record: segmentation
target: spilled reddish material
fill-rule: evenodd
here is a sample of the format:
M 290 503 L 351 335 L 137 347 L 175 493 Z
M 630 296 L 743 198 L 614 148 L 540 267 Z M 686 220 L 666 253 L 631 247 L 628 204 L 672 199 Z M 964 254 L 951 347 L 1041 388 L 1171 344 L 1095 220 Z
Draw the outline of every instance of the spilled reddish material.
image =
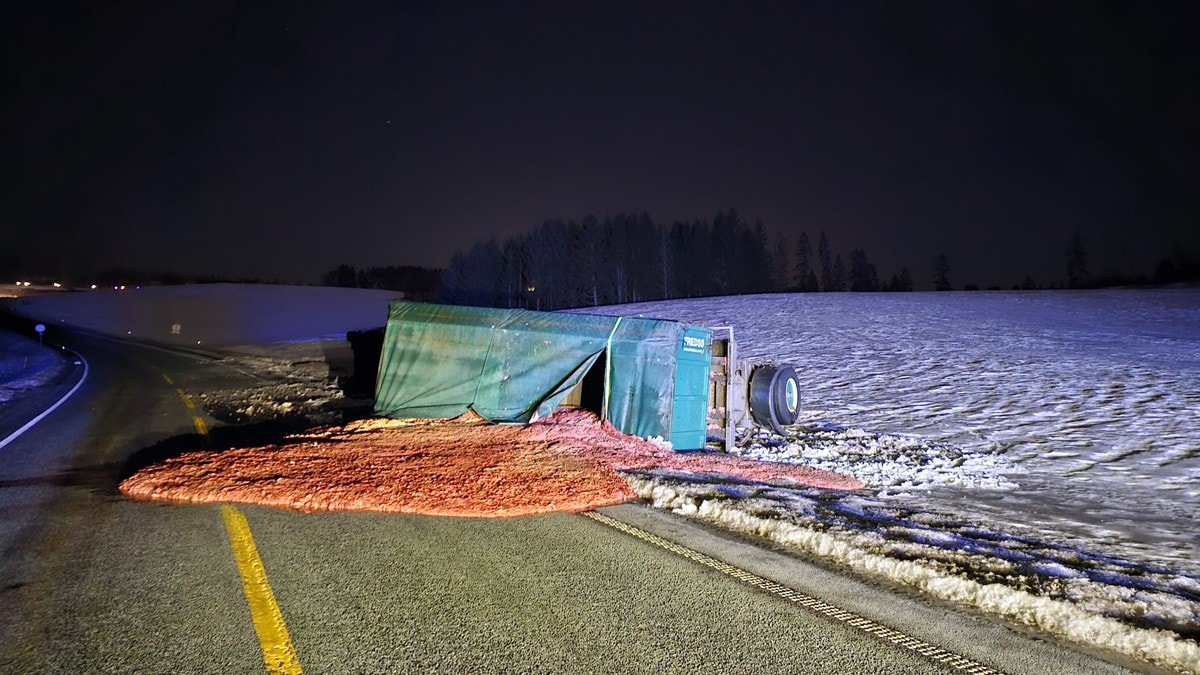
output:
M 586 412 L 564 409 L 531 425 L 494 425 L 470 415 L 453 420 L 361 420 L 342 426 L 320 427 L 268 446 L 190 453 L 147 467 L 122 482 L 120 491 L 134 498 L 190 502 L 244 502 L 309 511 L 355 510 L 471 517 L 514 516 L 558 511 L 577 512 L 627 501 L 636 497 L 616 470 L 661 467 L 723 474 L 756 480 L 789 479 L 805 485 L 839 489 L 857 489 L 863 485 L 853 478 L 800 466 L 759 462 L 717 453 L 677 453 L 621 433 Z

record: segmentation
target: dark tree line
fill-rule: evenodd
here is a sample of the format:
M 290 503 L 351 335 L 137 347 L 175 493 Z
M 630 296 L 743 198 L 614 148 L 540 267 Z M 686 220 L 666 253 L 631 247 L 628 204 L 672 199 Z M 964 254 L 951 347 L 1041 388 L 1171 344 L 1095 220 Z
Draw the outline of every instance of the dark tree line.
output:
M 577 221 L 550 220 L 526 234 L 499 241 L 476 242 L 467 251 L 457 251 L 442 275 L 441 301 L 454 304 L 545 309 L 627 303 L 651 300 L 784 291 L 857 291 L 912 290 L 912 281 L 907 268 L 884 284 L 862 248 L 853 251 L 848 269 L 840 254 L 833 254 L 827 235 L 821 232 L 816 261 L 806 232 L 800 234 L 793 256 L 784 234 L 771 237 L 762 221 L 746 222 L 732 209 L 718 212 L 713 219 L 656 223 L 646 214 L 620 214 L 600 219 L 591 215 Z
M 781 232 L 772 238 L 761 221 L 745 222 L 733 209 L 718 212 L 713 219 L 656 223 L 646 213 L 547 221 L 527 233 L 505 239 L 479 242 L 456 252 L 444 271 L 417 267 L 376 267 L 357 269 L 345 264 L 323 275 L 324 285 L 399 290 L 410 298 L 464 305 L 541 309 L 607 305 L 652 300 L 769 292 L 914 291 L 914 281 L 907 267 L 885 280 L 861 246 L 845 257 L 834 250 L 826 232 L 820 232 L 815 245 L 807 232 L 799 232 L 793 247 Z M 1194 263 L 1164 259 L 1150 277 L 1121 278 L 1090 275 L 1083 238 L 1076 232 L 1065 252 L 1067 283 L 1041 285 L 1027 275 L 1013 290 L 1175 283 L 1200 278 L 1200 268 Z M 930 280 L 935 290 L 954 290 L 951 267 L 945 253 L 932 260 Z M 969 282 L 960 289 L 980 290 Z
M 440 284 L 440 270 L 411 266 L 381 266 L 359 269 L 343 264 L 323 275 L 321 285 L 342 287 L 392 290 L 404 292 L 409 298 L 430 300 L 435 298 Z
M 1180 254 L 1175 259 L 1163 258 L 1158 262 L 1152 275 L 1148 276 L 1143 274 L 1131 276 L 1116 274 L 1103 274 L 1093 275 L 1090 270 L 1089 259 L 1082 235 L 1077 230 L 1072 236 L 1066 255 L 1066 267 L 1067 275 L 1066 288 L 1075 289 L 1083 289 L 1122 286 L 1162 285 L 1200 281 L 1200 264 Z M 1027 283 L 1032 284 L 1032 280 L 1026 279 Z

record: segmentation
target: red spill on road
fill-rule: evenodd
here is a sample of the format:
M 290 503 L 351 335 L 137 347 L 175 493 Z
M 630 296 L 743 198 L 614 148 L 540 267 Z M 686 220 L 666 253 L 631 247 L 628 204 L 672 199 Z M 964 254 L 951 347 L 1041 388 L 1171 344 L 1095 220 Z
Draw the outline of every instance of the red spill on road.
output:
M 340 426 L 320 427 L 267 446 L 189 453 L 142 469 L 119 485 L 122 492 L 134 498 L 188 502 L 241 502 L 308 511 L 357 510 L 451 516 L 490 517 L 523 515 L 558 511 L 577 512 L 627 501 L 636 497 L 616 470 L 660 467 L 722 474 L 755 480 L 792 480 L 804 485 L 838 489 L 859 489 L 863 484 L 850 477 L 807 467 L 759 462 L 712 452 L 677 453 L 619 432 L 584 411 L 564 409 L 529 426 L 490 424 L 473 416 L 449 420 L 407 420 L 367 419 Z

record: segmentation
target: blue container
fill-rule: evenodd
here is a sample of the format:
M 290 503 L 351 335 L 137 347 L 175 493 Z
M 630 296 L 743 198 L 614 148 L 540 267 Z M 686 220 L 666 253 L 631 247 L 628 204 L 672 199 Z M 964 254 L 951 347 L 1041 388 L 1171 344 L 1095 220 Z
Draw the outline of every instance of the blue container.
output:
M 707 420 L 713 335 L 711 329 L 689 325 L 684 331 L 675 352 L 676 363 L 670 441 L 675 450 L 683 451 L 704 449 L 707 436 Z

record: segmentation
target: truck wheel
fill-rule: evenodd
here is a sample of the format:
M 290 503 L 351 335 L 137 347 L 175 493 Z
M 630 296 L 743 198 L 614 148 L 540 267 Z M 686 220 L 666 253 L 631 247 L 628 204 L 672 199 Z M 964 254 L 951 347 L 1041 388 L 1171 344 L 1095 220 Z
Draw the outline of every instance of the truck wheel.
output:
M 749 384 L 750 392 L 749 400 L 751 416 L 761 426 L 769 428 L 780 434 L 785 434 L 784 426 L 794 424 L 798 417 L 800 401 L 798 380 L 795 370 L 789 366 L 765 365 L 756 368 L 752 371 Z

